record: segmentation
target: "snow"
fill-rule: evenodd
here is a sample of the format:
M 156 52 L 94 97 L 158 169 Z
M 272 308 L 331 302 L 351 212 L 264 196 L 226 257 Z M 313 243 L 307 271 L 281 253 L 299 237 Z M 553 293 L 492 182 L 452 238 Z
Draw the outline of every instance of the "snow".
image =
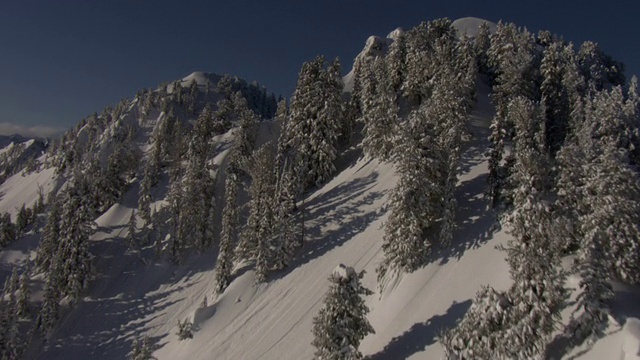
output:
M 485 23 L 489 26 L 489 30 L 492 34 L 497 30 L 497 25 L 490 21 L 478 18 L 472 17 L 465 17 L 453 21 L 452 26 L 456 29 L 459 36 L 465 34 L 470 37 L 476 37 L 478 34 L 480 26 Z
M 181 86 L 186 87 L 190 86 L 194 81 L 200 86 L 206 86 L 208 82 L 215 86 L 221 77 L 220 75 L 198 71 L 196 71 L 185 77 L 181 81 Z
M 623 359 L 628 360 L 640 360 L 640 320 L 636 318 L 629 318 L 625 324 L 622 330 L 624 334 L 622 347 Z
M 14 217 L 23 204 L 27 207 L 32 207 L 38 198 L 38 190 L 41 186 L 45 195 L 53 190 L 57 190 L 60 186 L 58 178 L 55 174 L 55 169 L 51 168 L 48 168 L 28 174 L 20 172 L 6 179 L 4 183 L 0 184 L 0 212 L 8 212 Z

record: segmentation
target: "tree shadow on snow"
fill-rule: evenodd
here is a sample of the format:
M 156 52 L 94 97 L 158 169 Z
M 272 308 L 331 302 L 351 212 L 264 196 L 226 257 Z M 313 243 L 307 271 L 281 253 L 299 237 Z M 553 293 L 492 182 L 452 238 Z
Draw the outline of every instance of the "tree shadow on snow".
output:
M 271 279 L 278 279 L 284 277 L 294 269 L 319 257 L 349 240 L 363 231 L 383 213 L 371 206 L 384 195 L 383 192 L 369 191 L 375 184 L 378 174 L 374 172 L 368 176 L 359 178 L 347 183 L 341 184 L 327 192 L 311 199 L 306 205 L 305 240 L 302 247 L 286 269 L 272 273 Z
M 437 340 L 437 336 L 444 330 L 451 328 L 463 317 L 471 305 L 471 300 L 467 300 L 459 303 L 454 302 L 444 315 L 435 315 L 426 322 L 414 324 L 410 329 L 401 335 L 393 338 L 380 352 L 366 357 L 367 360 L 390 360 L 405 359 L 417 353 L 425 350 L 427 346 L 434 344 Z
M 91 295 L 81 299 L 71 311 L 67 309 L 61 319 L 53 337 L 43 349 L 35 345 L 35 351 L 42 350 L 38 357 L 43 358 L 88 359 L 123 359 L 131 351 L 134 340 L 142 335 L 153 333 L 154 324 L 172 305 L 187 300 L 179 294 L 194 285 L 194 281 L 189 279 L 195 274 L 210 269 L 213 265 L 209 254 L 189 256 L 190 266 L 179 266 L 159 260 L 152 260 L 147 264 L 143 263 L 140 252 L 128 250 L 125 239 L 119 232 L 102 240 L 92 241 L 90 251 L 95 255 L 94 264 L 98 276 L 90 282 L 90 289 L 85 293 Z M 164 346 L 158 342 L 168 334 L 163 333 L 156 336 L 150 336 L 150 340 L 155 349 Z
M 440 264 L 444 264 L 453 258 L 459 260 L 467 250 L 480 247 L 493 237 L 494 233 L 498 231 L 500 227 L 495 211 L 487 209 L 488 201 L 485 199 L 481 190 L 486 183 L 487 174 L 483 174 L 470 180 L 460 183 L 456 189 L 456 197 L 458 204 L 456 216 L 457 227 L 454 232 L 453 238 L 450 246 L 442 250 L 437 256 L 441 256 Z

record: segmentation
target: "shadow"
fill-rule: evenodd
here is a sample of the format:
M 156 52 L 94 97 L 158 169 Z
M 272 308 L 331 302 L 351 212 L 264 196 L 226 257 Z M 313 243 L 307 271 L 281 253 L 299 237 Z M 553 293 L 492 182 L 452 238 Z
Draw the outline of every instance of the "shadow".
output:
M 484 197 L 482 191 L 486 183 L 487 174 L 482 174 L 470 180 L 460 183 L 456 189 L 456 198 L 458 205 L 456 212 L 456 222 L 457 226 L 454 232 L 451 245 L 433 254 L 441 258 L 440 263 L 445 265 L 451 258 L 458 260 L 462 257 L 467 250 L 480 247 L 493 237 L 494 233 L 501 229 L 496 214 L 493 210 L 488 209 L 488 202 Z
M 164 345 L 159 343 L 167 334 L 153 332 L 173 305 L 187 301 L 200 301 L 184 296 L 197 282 L 192 278 L 194 274 L 210 270 L 215 264 L 209 253 L 189 255 L 189 267 L 175 265 L 161 260 L 144 262 L 139 251 L 130 250 L 122 234 L 126 233 L 119 227 L 101 228 L 107 232 L 101 240 L 91 241 L 90 250 L 95 256 L 92 266 L 96 275 L 85 292 L 86 296 L 78 301 L 73 308 L 64 307 L 59 321 L 52 338 L 46 340 L 38 333 L 31 344 L 27 358 L 50 359 L 124 359 L 131 350 L 133 341 L 143 335 L 149 335 L 150 341 L 156 350 Z
M 426 322 L 414 324 L 410 329 L 401 335 L 393 338 L 381 351 L 375 354 L 365 357 L 366 360 L 390 360 L 405 359 L 417 353 L 425 350 L 427 346 L 435 343 L 439 334 L 443 331 L 453 327 L 465 314 L 471 305 L 472 301 L 470 299 L 460 303 L 454 302 L 444 315 L 435 315 Z
M 376 208 L 371 206 L 385 194 L 383 192 L 371 191 L 379 175 L 375 172 L 367 176 L 355 179 L 350 182 L 339 185 L 329 191 L 311 199 L 306 205 L 306 218 L 311 219 L 305 222 L 305 240 L 302 247 L 290 262 L 288 267 L 282 270 L 272 272 L 270 280 L 279 279 L 289 274 L 292 270 L 325 254 L 329 251 L 343 244 L 363 231 L 383 213 Z

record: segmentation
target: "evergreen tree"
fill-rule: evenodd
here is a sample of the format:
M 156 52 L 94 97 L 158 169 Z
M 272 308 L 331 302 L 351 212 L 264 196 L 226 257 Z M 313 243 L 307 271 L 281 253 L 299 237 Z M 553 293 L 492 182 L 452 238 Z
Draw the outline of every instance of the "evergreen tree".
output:
M 407 50 L 406 34 L 401 30 L 390 46 L 385 59 L 388 70 L 388 82 L 392 93 L 395 97 L 397 104 L 397 101 L 401 87 L 406 77 L 407 66 L 406 62 Z
M 29 313 L 30 290 L 29 286 L 30 282 L 29 273 L 29 265 L 23 272 L 20 277 L 18 290 L 17 307 L 17 316 L 22 317 L 26 317 Z
M 257 150 L 252 157 L 250 170 L 251 182 L 249 189 L 250 200 L 248 204 L 249 210 L 246 226 L 236 250 L 236 257 L 240 259 L 255 259 L 256 279 L 257 283 L 265 281 L 267 271 L 273 267 L 273 259 L 279 255 L 274 252 L 281 247 L 274 247 L 274 230 L 275 226 L 274 199 L 276 180 L 273 170 L 275 162 L 275 152 L 271 143 L 267 143 Z
M 383 160 L 389 160 L 394 147 L 398 130 L 399 121 L 398 116 L 398 108 L 396 100 L 397 95 L 394 91 L 388 77 L 388 71 L 385 62 L 380 58 L 376 58 L 371 65 L 372 74 L 366 80 L 363 84 L 362 99 L 363 104 L 362 109 L 362 114 L 364 125 L 364 137 L 362 141 L 362 147 L 365 153 L 369 156 Z
M 498 204 L 507 171 L 501 164 L 504 154 L 505 141 L 510 138 L 510 125 L 507 120 L 507 107 L 510 100 L 520 96 L 532 99 L 536 97 L 534 86 L 536 82 L 535 67 L 531 36 L 528 32 L 517 30 L 514 24 L 505 24 L 500 22 L 495 33 L 491 37 L 491 43 L 488 53 L 489 63 L 494 70 L 496 78 L 493 88 L 492 100 L 496 107 L 496 113 L 490 126 L 491 130 L 489 152 L 489 194 L 494 207 Z
M 72 301 L 77 300 L 87 284 L 91 271 L 91 260 L 92 256 L 89 251 L 89 238 L 94 232 L 94 225 L 90 202 L 87 195 L 89 187 L 86 179 L 82 178 L 79 174 L 75 174 L 68 189 L 62 197 L 63 206 L 61 210 L 60 233 L 60 240 L 56 255 L 58 263 L 52 266 L 60 266 L 60 280 L 64 285 L 61 289 L 63 295 L 69 295 Z
M 477 65 L 479 73 L 489 76 L 491 80 L 493 75 L 492 69 L 489 63 L 488 54 L 491 42 L 490 37 L 491 35 L 488 23 L 484 22 L 479 26 L 479 31 L 475 39 L 474 44 L 474 48 L 476 56 L 477 61 Z
M 29 220 L 26 208 L 24 203 L 23 203 L 16 217 L 16 224 L 15 222 L 16 229 L 18 234 L 22 234 L 26 229 L 29 223 Z
M 257 116 L 248 106 L 246 101 L 239 92 L 235 94 L 233 102 L 236 113 L 238 117 L 239 127 L 234 135 L 234 143 L 235 151 L 241 162 L 246 162 L 256 147 L 257 129 Z
M 131 352 L 127 356 L 127 360 L 155 360 L 156 358 L 152 355 L 153 353 L 154 347 L 149 337 L 144 335 L 142 338 L 138 338 L 134 339 Z
M 293 165 L 295 172 L 301 178 L 296 178 L 294 182 L 302 188 L 312 185 L 319 185 L 328 179 L 336 169 L 333 162 L 337 156 L 336 143 L 342 127 L 341 102 L 342 84 L 339 74 L 339 63 L 336 59 L 326 70 L 324 57 L 318 57 L 313 62 L 304 63 L 291 101 L 289 121 L 283 131 L 286 132 L 287 147 L 295 150 Z
M 572 337 L 574 342 L 579 343 L 586 339 L 598 337 L 603 335 L 608 323 L 608 317 L 610 310 L 610 305 L 614 297 L 614 293 L 610 283 L 611 277 L 607 264 L 603 246 L 607 235 L 596 228 L 584 229 L 589 232 L 586 235 L 578 258 L 577 269 L 581 277 L 580 285 L 581 291 L 578 297 L 578 309 L 583 311 L 578 317 L 571 320 L 567 328 Z M 585 219 L 584 224 L 588 226 L 591 220 L 598 221 L 597 216 L 593 216 L 594 219 Z
M 127 228 L 128 228 L 127 238 L 127 243 L 130 249 L 135 249 L 138 247 L 139 243 L 137 237 L 136 231 L 137 229 L 135 209 L 132 209 Z
M 46 223 L 41 234 L 42 239 L 37 249 L 35 262 L 36 268 L 42 271 L 48 270 L 52 263 L 52 259 L 57 251 L 60 234 L 61 206 L 60 201 L 54 200 L 49 202 L 51 204 Z
M 150 226 L 151 222 L 151 203 L 152 199 L 151 194 L 151 189 L 153 185 L 152 175 L 153 171 L 150 167 L 152 161 L 148 161 L 145 165 L 143 172 L 143 177 L 140 183 L 139 193 L 138 212 L 139 216 L 143 223 L 143 231 L 146 232 L 146 229 Z
M 227 178 L 225 182 L 225 205 L 222 216 L 222 227 L 220 241 L 220 246 L 215 270 L 216 290 L 217 293 L 222 293 L 230 283 L 230 276 L 233 269 L 233 250 L 237 240 L 239 223 L 237 209 L 237 193 L 238 183 L 237 174 L 228 172 Z
M 59 272 L 57 268 L 53 267 L 50 272 L 47 273 L 42 304 L 36 321 L 37 327 L 41 329 L 47 335 L 51 334 L 59 319 L 60 315 L 60 305 L 59 303 L 62 297 L 60 286 L 60 281 L 61 281 Z
M 402 138 L 399 142 L 397 155 L 394 160 L 399 177 L 398 182 L 393 190 L 389 205 L 389 216 L 385 225 L 384 241 L 382 246 L 385 256 L 378 269 L 378 281 L 382 279 L 389 270 L 394 269 L 407 272 L 411 272 L 422 266 L 433 244 L 432 240 L 424 238 L 424 231 L 435 224 L 436 219 L 440 217 L 440 210 L 442 195 L 442 153 L 437 144 L 428 112 L 429 107 L 423 104 L 419 110 L 412 113 L 403 130 Z
M 316 348 L 315 359 L 362 359 L 362 355 L 358 349 L 359 344 L 367 335 L 375 332 L 365 316 L 369 310 L 361 296 L 374 294 L 360 284 L 360 280 L 364 275 L 364 271 L 356 273 L 354 269 L 341 264 L 334 271 L 329 278 L 331 284 L 320 311 L 313 320 L 314 326 L 312 331 L 314 335 L 312 345 Z
M 0 248 L 16 240 L 16 232 L 15 225 L 11 221 L 11 217 L 9 213 L 6 212 L 0 216 Z

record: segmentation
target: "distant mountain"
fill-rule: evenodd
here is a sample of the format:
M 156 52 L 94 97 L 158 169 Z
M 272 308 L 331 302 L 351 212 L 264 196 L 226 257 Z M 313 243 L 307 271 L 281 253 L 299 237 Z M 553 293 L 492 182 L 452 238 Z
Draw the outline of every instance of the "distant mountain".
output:
M 34 168 L 36 160 L 39 157 L 47 150 L 50 142 L 48 139 L 34 138 L 30 138 L 17 134 L 8 136 L 4 135 L 0 135 L 0 182 L 2 182 L 8 177 L 18 172 L 27 166 L 30 170 Z

